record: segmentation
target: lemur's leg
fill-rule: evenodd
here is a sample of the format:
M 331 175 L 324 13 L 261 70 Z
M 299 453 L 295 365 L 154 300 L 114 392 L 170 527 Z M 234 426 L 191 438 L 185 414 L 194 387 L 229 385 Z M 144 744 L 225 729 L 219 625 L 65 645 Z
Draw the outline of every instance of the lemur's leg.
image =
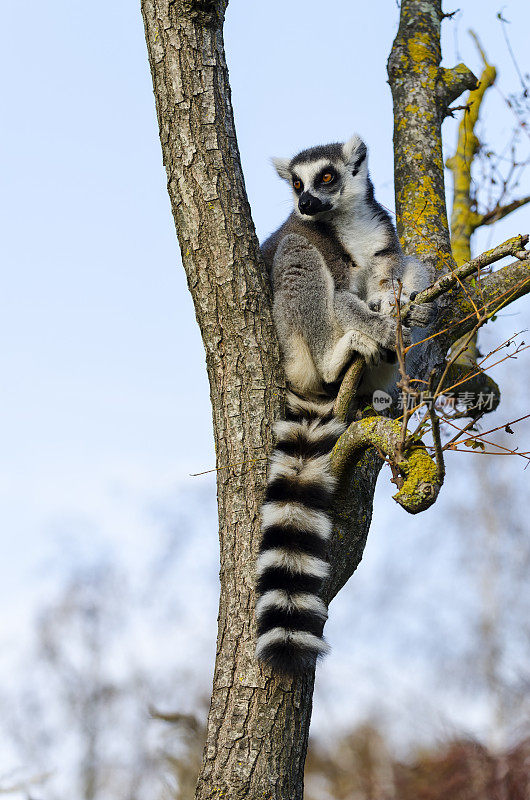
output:
M 334 383 L 340 378 L 341 374 L 357 355 L 361 355 L 368 365 L 378 364 L 381 357 L 381 352 L 376 340 L 356 329 L 350 329 L 335 342 L 333 349 L 329 354 L 322 369 L 323 380 L 327 383 Z
M 301 393 L 318 392 L 321 388 L 325 366 L 337 336 L 333 319 L 333 306 L 334 284 L 333 279 L 320 253 L 305 238 L 291 233 L 283 239 L 274 257 L 272 272 L 274 301 L 273 312 L 277 333 L 283 353 L 286 376 L 293 388 Z
M 388 351 L 394 351 L 396 347 L 396 320 L 390 316 L 374 312 L 370 309 L 365 302 L 352 292 L 335 292 L 334 299 L 334 312 L 336 321 L 343 334 L 337 342 L 330 360 L 327 366 L 326 381 L 333 382 L 339 378 L 341 372 L 351 361 L 356 355 L 360 354 L 370 366 L 378 364 L 383 356 L 388 355 Z M 403 331 L 405 342 L 409 343 L 409 332 L 405 327 Z

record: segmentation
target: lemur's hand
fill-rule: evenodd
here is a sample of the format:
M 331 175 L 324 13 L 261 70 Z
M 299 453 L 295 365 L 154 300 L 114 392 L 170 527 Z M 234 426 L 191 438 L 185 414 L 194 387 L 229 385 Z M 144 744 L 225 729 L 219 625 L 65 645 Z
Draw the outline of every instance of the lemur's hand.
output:
M 326 383 L 335 383 L 345 368 L 357 355 L 361 355 L 367 364 L 372 366 L 379 363 L 381 356 L 380 348 L 377 341 L 372 337 L 357 330 L 348 330 L 340 339 L 326 356 L 321 369 L 322 380 Z
M 381 356 L 381 351 L 377 341 L 368 335 L 355 330 L 348 331 L 350 355 L 350 359 L 354 358 L 356 354 L 361 355 L 369 366 L 375 366 L 380 362 Z

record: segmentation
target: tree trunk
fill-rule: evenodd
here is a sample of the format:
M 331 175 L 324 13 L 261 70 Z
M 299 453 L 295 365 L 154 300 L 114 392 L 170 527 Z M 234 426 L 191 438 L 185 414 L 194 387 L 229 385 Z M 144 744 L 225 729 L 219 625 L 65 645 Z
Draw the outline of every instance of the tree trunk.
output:
M 260 257 L 245 190 L 234 126 L 222 32 L 225 3 L 194 4 L 167 0 L 143 0 L 142 7 L 169 192 L 183 261 L 205 347 L 211 395 L 218 473 L 218 502 L 221 555 L 221 585 L 217 656 L 204 762 L 197 790 L 197 798 L 300 798 L 311 707 L 313 675 L 294 682 L 279 681 L 262 672 L 255 658 L 254 567 L 259 541 L 259 510 L 271 441 L 271 422 L 279 414 L 283 384 L 278 347 L 272 321 L 269 284 Z

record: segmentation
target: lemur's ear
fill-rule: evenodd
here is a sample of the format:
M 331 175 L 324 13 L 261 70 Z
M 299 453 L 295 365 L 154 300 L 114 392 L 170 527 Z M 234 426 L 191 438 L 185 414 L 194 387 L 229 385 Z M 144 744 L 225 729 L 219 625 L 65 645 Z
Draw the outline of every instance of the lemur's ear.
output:
M 284 179 L 290 183 L 291 181 L 291 172 L 289 168 L 290 163 L 290 159 L 280 158 L 272 158 L 272 162 L 280 178 Z
M 355 134 L 350 140 L 343 145 L 343 153 L 346 164 L 350 167 L 353 175 L 356 175 L 367 156 L 367 147 L 361 138 Z

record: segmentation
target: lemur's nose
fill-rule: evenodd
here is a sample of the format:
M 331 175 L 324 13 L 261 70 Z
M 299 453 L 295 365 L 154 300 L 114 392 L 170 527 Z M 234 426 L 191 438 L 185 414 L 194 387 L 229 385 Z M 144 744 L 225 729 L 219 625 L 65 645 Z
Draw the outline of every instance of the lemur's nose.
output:
M 299 208 L 301 212 L 305 212 L 305 211 L 309 210 L 311 203 L 311 199 L 309 193 L 303 193 L 299 200 Z
M 304 192 L 300 197 L 298 205 L 301 212 L 304 213 L 312 213 L 315 209 L 316 206 L 320 204 L 317 198 L 313 197 L 310 193 Z

